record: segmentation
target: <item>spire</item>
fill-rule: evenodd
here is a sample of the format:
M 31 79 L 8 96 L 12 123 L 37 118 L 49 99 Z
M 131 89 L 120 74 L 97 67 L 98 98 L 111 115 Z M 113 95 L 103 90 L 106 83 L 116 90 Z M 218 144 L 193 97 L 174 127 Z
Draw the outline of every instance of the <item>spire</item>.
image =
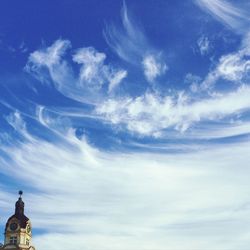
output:
M 24 215 L 24 202 L 22 200 L 23 191 L 20 190 L 19 193 L 19 198 L 15 205 L 15 215 L 20 216 L 20 215 Z

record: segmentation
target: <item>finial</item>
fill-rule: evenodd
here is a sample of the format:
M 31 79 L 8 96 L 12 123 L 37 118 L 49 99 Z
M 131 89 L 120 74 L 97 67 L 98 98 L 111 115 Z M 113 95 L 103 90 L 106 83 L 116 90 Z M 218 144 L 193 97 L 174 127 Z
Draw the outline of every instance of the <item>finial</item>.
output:
M 22 197 L 23 193 L 23 191 L 21 190 L 19 191 L 20 199 Z

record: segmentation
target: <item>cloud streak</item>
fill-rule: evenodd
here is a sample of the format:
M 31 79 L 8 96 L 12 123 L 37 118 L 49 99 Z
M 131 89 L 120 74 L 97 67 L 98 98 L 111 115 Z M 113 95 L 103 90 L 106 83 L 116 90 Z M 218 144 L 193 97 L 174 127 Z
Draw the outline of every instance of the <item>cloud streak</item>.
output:
M 109 100 L 99 107 L 96 110 L 98 114 L 104 115 L 107 120 L 114 124 L 122 124 L 126 126 L 129 131 L 138 133 L 144 135 L 148 135 L 159 136 L 161 131 L 168 128 L 174 128 L 180 131 L 186 131 L 193 123 L 205 121 L 214 121 L 223 120 L 223 118 L 249 110 L 250 106 L 249 96 L 250 92 L 250 88 L 247 86 L 242 86 L 237 91 L 219 96 L 215 98 L 203 99 L 202 101 L 190 102 L 187 96 L 180 94 L 176 97 L 170 96 L 161 97 L 155 94 L 151 93 L 132 99 L 133 98 L 111 99 Z
M 45 234 L 36 236 L 33 241 L 40 247 L 50 250 L 74 248 L 79 247 L 83 249 L 98 249 L 102 246 L 106 249 L 132 249 L 140 243 L 140 249 L 149 249 L 154 246 L 158 249 L 185 249 L 186 243 L 192 241 L 192 248 L 211 249 L 217 247 L 220 240 L 221 246 L 234 248 L 238 246 L 245 247 L 248 241 L 244 240 L 245 234 L 242 227 L 249 231 L 244 219 L 249 213 L 246 207 L 247 194 L 243 192 L 249 184 L 247 176 L 250 170 L 246 167 L 239 172 L 237 165 L 247 165 L 249 143 L 242 143 L 225 147 L 209 148 L 205 151 L 201 150 L 195 150 L 188 154 L 171 155 L 145 152 L 141 153 L 131 152 L 125 153 L 100 151 L 90 145 L 85 136 L 81 141 L 76 137 L 74 131 L 70 129 L 67 133 L 63 132 L 64 143 L 47 142 L 33 136 L 26 128 L 18 133 L 28 133 L 29 137 L 18 147 L 13 146 L 2 148 L 12 160 L 12 167 L 1 164 L 1 172 L 8 168 L 7 175 L 19 181 L 28 183 L 29 188 L 38 191 L 25 196 L 26 206 L 34 224 L 38 228 L 45 230 Z M 0 194 L 4 202 L 0 204 L 2 209 L 9 199 L 8 193 L 1 191 Z M 63 242 L 67 238 L 66 244 L 58 245 L 57 241 Z M 223 230 L 224 234 L 219 234 L 219 230 Z M 200 237 L 196 238 L 198 230 Z M 79 237 L 84 240 L 74 240 Z
M 73 62 L 66 61 L 63 57 L 66 50 L 70 48 L 70 42 L 66 40 L 58 40 L 48 48 L 34 52 L 30 55 L 26 70 L 34 75 L 43 82 L 49 81 L 49 76 L 57 90 L 66 96 L 81 102 L 82 104 L 91 103 L 93 106 L 92 113 L 86 114 L 93 117 L 93 119 L 99 119 L 121 128 L 126 128 L 127 131 L 143 136 L 161 137 L 165 130 L 176 130 L 183 133 L 195 124 L 209 122 L 224 121 L 239 114 L 249 110 L 250 105 L 248 95 L 250 91 L 246 81 L 249 69 L 249 61 L 246 56 L 249 54 L 248 47 L 242 48 L 237 52 L 222 56 L 219 61 L 215 69 L 210 72 L 204 80 L 192 87 L 192 91 L 197 94 L 196 96 L 184 91 L 175 92 L 172 95 L 160 94 L 155 91 L 147 91 L 142 95 L 134 97 L 127 96 L 116 96 L 115 92 L 124 78 L 129 73 L 125 70 L 115 68 L 111 65 L 105 63 L 106 55 L 98 51 L 91 47 L 77 49 L 73 56 Z M 211 91 L 209 96 L 200 101 L 199 90 L 205 91 L 212 88 L 216 83 L 220 79 L 237 82 L 238 86 L 231 91 L 223 92 Z M 145 74 L 150 82 L 162 72 L 167 69 L 157 62 L 149 54 L 144 62 Z M 81 117 L 83 112 L 79 109 L 75 109 L 71 118 L 76 117 Z M 79 75 L 75 74 L 73 69 L 74 63 L 80 64 Z M 48 70 L 48 75 L 44 70 Z
M 158 76 L 162 75 L 166 72 L 167 66 L 162 56 L 162 52 L 158 51 L 151 46 L 142 29 L 129 14 L 127 7 L 124 1 L 122 11 L 122 22 L 123 26 L 121 28 L 113 24 L 106 25 L 104 32 L 104 36 L 108 44 L 119 57 L 124 60 L 138 67 L 142 67 L 145 77 L 149 82 L 153 82 Z
M 217 19 L 226 25 L 238 32 L 242 32 L 244 33 L 249 24 L 250 20 L 248 15 L 245 11 L 240 8 L 238 8 L 233 5 L 228 1 L 222 0 L 195 0 L 195 1 L 201 8 L 205 10 L 212 15 Z
M 64 95 L 78 101 L 93 103 L 97 102 L 102 96 L 110 93 L 117 88 L 122 81 L 127 75 L 127 71 L 122 69 L 118 69 L 109 64 L 105 64 L 106 54 L 99 52 L 93 47 L 79 48 L 74 54 L 72 58 L 73 62 L 66 61 L 64 57 L 67 51 L 71 48 L 71 43 L 67 40 L 59 40 L 61 39 L 55 41 L 52 45 L 44 49 L 34 51 L 29 57 L 25 70 L 42 82 L 48 83 L 52 82 L 57 90 L 61 92 Z M 76 66 L 73 63 L 80 65 L 79 74 L 75 73 L 74 67 Z

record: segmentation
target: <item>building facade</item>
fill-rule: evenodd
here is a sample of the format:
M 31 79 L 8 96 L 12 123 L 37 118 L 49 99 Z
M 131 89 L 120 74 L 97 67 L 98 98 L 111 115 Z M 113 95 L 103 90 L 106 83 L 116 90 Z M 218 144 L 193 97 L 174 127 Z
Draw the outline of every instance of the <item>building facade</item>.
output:
M 19 191 L 20 196 L 15 205 L 15 214 L 10 217 L 7 221 L 5 228 L 5 234 L 4 245 L 0 246 L 0 250 L 35 250 L 35 248 L 31 245 L 32 235 L 32 229 L 31 222 L 28 217 L 25 216 L 24 211 L 24 207 L 25 205 L 22 199 L 22 196 L 23 192 Z

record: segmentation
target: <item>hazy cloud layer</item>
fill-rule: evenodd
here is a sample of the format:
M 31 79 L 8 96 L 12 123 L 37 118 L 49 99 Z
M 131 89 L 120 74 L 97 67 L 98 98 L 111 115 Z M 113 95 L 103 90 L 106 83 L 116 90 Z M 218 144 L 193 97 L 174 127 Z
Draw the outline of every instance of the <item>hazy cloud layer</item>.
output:
M 39 192 L 25 195 L 25 199 L 28 211 L 36 228 L 44 229 L 48 233 L 34 238 L 34 243 L 41 248 L 54 249 L 63 249 L 80 247 L 84 249 L 118 249 L 133 249 L 134 244 L 143 249 L 150 249 L 153 245 L 160 249 L 184 249 L 186 242 L 192 242 L 192 248 L 217 248 L 219 240 L 221 246 L 233 249 L 242 246 L 245 250 L 249 240 L 244 240 L 244 230 L 249 230 L 244 217 L 249 216 L 248 205 L 248 195 L 245 191 L 249 185 L 248 177 L 249 171 L 247 164 L 249 156 L 249 143 L 241 143 L 225 147 L 208 148 L 204 150 L 193 149 L 192 153 L 175 155 L 152 153 L 122 153 L 102 152 L 92 147 L 84 137 L 81 141 L 76 138 L 73 130 L 61 134 L 62 141 L 58 143 L 52 143 L 41 140 L 31 135 L 24 126 L 18 127 L 21 119 L 20 114 L 13 114 L 17 119 L 12 119 L 11 124 L 27 139 L 19 146 L 4 147 L 3 151 L 12 158 L 12 165 L 8 166 L 1 161 L 1 171 L 19 181 L 28 183 L 29 187 Z M 2 202 L 1 207 L 7 206 L 10 197 L 7 193 L 1 191 Z M 238 166 L 246 166 L 240 172 Z M 14 203 L 16 197 L 11 196 Z M 76 240 L 79 236 L 83 241 Z M 196 237 L 199 230 L 199 238 Z M 61 245 L 57 241 L 65 244 Z

